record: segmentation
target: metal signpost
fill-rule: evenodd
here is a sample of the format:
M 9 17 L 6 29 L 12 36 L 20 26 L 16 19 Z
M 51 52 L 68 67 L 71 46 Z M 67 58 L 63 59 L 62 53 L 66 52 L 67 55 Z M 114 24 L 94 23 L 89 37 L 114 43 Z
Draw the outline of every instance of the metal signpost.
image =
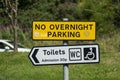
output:
M 63 80 L 69 80 L 69 65 L 68 64 L 64 64 L 63 67 Z M 63 40 L 63 45 L 69 45 L 69 42 L 67 40 Z M 63 21 L 68 21 L 68 18 L 63 18 Z
M 52 21 L 47 22 L 43 21 L 34 21 L 33 23 L 32 32 L 32 36 L 33 40 L 63 40 L 63 45 L 61 46 L 45 46 L 33 47 L 29 55 L 29 57 L 32 63 L 37 66 L 44 65 L 55 65 L 62 64 L 63 66 L 63 72 L 64 80 L 69 80 L 69 69 L 68 65 L 71 64 L 91 63 L 98 63 L 100 61 L 99 50 L 99 46 L 98 44 L 86 45 L 68 45 L 68 40 L 95 40 L 96 38 L 96 23 L 94 22 L 76 22 L 68 21 L 68 18 L 63 18 L 63 21 L 56 22 Z

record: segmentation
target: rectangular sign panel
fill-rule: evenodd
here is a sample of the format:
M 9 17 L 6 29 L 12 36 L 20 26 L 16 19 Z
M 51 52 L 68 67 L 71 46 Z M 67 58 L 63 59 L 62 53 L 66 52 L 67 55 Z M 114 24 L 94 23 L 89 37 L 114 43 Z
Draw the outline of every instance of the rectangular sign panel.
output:
M 57 46 L 51 47 L 53 46 L 49 47 L 33 47 L 29 55 L 30 60 L 31 60 L 34 65 L 42 65 L 57 64 L 69 64 L 84 63 L 95 63 L 99 62 L 99 47 L 96 43 L 95 45 L 84 45 L 68 46 Z
M 52 22 L 54 21 L 46 22 L 39 22 L 35 21 L 37 22 L 33 22 L 32 31 L 33 29 L 32 34 L 34 36 L 32 36 L 34 40 L 95 40 L 96 36 L 96 26 L 95 22 Z

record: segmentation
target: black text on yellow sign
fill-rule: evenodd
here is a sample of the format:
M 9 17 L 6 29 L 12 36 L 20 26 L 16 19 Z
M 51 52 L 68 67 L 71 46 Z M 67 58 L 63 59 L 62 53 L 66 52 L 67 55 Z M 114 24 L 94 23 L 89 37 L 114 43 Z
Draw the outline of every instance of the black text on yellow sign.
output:
M 48 21 L 50 22 L 39 22 L 35 21 L 34 23 L 33 21 L 33 34 L 32 32 L 33 36 L 33 39 L 36 40 L 95 40 L 96 34 L 96 26 L 95 22 L 56 22 L 50 21 L 52 22 Z

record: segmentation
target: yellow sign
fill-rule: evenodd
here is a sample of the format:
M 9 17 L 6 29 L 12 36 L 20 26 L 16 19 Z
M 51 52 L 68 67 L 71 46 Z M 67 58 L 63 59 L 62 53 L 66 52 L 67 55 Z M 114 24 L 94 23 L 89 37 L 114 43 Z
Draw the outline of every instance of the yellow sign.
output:
M 96 26 L 95 22 L 61 22 L 63 21 L 59 22 L 50 21 L 48 22 L 39 22 L 35 21 L 34 23 L 33 21 L 33 29 L 32 27 L 33 31 L 32 33 L 33 35 L 33 39 L 36 40 L 95 40 L 96 36 Z

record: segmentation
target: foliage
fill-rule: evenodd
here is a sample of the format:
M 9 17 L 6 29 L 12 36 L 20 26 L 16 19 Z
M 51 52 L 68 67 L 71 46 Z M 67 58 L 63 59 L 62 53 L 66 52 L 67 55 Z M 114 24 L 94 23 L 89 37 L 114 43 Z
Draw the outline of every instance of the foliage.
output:
M 118 0 L 104 0 L 98 1 L 94 0 L 90 1 L 92 0 L 38 0 L 40 1 L 36 0 L 19 0 L 19 5 L 18 16 L 19 24 L 20 26 L 29 27 L 31 26 L 32 21 L 41 21 L 46 20 L 44 21 L 57 20 L 62 20 L 63 17 L 67 17 L 72 21 L 96 21 L 97 23 L 97 29 L 101 36 L 104 33 L 109 33 L 115 28 L 120 26 L 119 22 L 120 20 L 120 3 L 119 5 L 120 1 Z M 10 21 L 7 21 L 9 19 L 3 17 L 7 17 L 6 16 L 2 10 L 2 4 L 0 4 L 1 5 L 0 10 L 1 16 L 0 16 L 2 19 L 0 21 L 3 24 Z M 7 20 L 5 20 L 3 19 L 7 19 Z
M 97 25 L 97 30 L 98 36 L 102 35 L 103 34 L 108 34 L 112 32 L 112 31 L 120 26 L 119 23 L 120 18 L 119 17 L 120 8 L 119 10 L 120 3 L 119 5 L 119 0 L 116 1 L 116 2 L 112 0 L 103 0 L 99 1 L 93 0 L 92 1 L 88 0 L 55 0 L 49 1 L 51 0 L 43 0 L 45 1 L 40 0 L 39 1 L 27 0 L 30 2 L 25 2 L 26 3 L 27 3 L 23 9 L 23 7 L 20 9 L 19 16 L 20 14 L 19 18 L 20 24 L 23 24 L 25 26 L 30 26 L 32 22 L 33 21 L 37 20 L 41 21 L 45 20 L 46 21 L 54 20 L 59 21 L 57 20 L 61 21 L 63 17 L 68 17 L 70 21 L 96 21 Z
M 94 21 L 96 22 L 97 30 L 97 38 L 108 38 L 105 36 L 117 35 L 113 33 L 115 32 L 113 31 L 119 30 L 120 26 L 120 0 L 83 0 L 19 0 L 18 11 L 18 18 L 17 16 L 19 26 L 18 31 L 18 39 L 22 39 L 22 41 L 21 40 L 17 40 L 22 42 L 22 43 L 30 41 L 29 42 L 32 44 L 30 45 L 37 44 L 37 42 L 34 43 L 31 38 L 31 30 L 32 22 L 35 21 L 62 21 L 62 18 L 67 17 L 69 18 L 69 21 Z M 4 14 L 3 8 L 1 1 L 3 1 L 4 0 L 1 0 L 0 3 L 0 24 L 3 25 L 9 25 L 10 21 L 5 13 Z M 4 33 L 0 35 L 1 37 L 2 38 L 3 38 L 2 36 L 6 36 L 7 33 L 9 33 L 8 39 L 12 36 L 13 32 L 14 31 L 9 31 L 11 32 L 6 32 L 6 34 L 4 34 Z M 50 43 L 48 42 L 40 41 L 40 45 L 44 45 L 41 43 Z M 28 45 L 26 45 L 30 47 L 32 46 Z M 1 27 L 0 29 L 2 29 Z

